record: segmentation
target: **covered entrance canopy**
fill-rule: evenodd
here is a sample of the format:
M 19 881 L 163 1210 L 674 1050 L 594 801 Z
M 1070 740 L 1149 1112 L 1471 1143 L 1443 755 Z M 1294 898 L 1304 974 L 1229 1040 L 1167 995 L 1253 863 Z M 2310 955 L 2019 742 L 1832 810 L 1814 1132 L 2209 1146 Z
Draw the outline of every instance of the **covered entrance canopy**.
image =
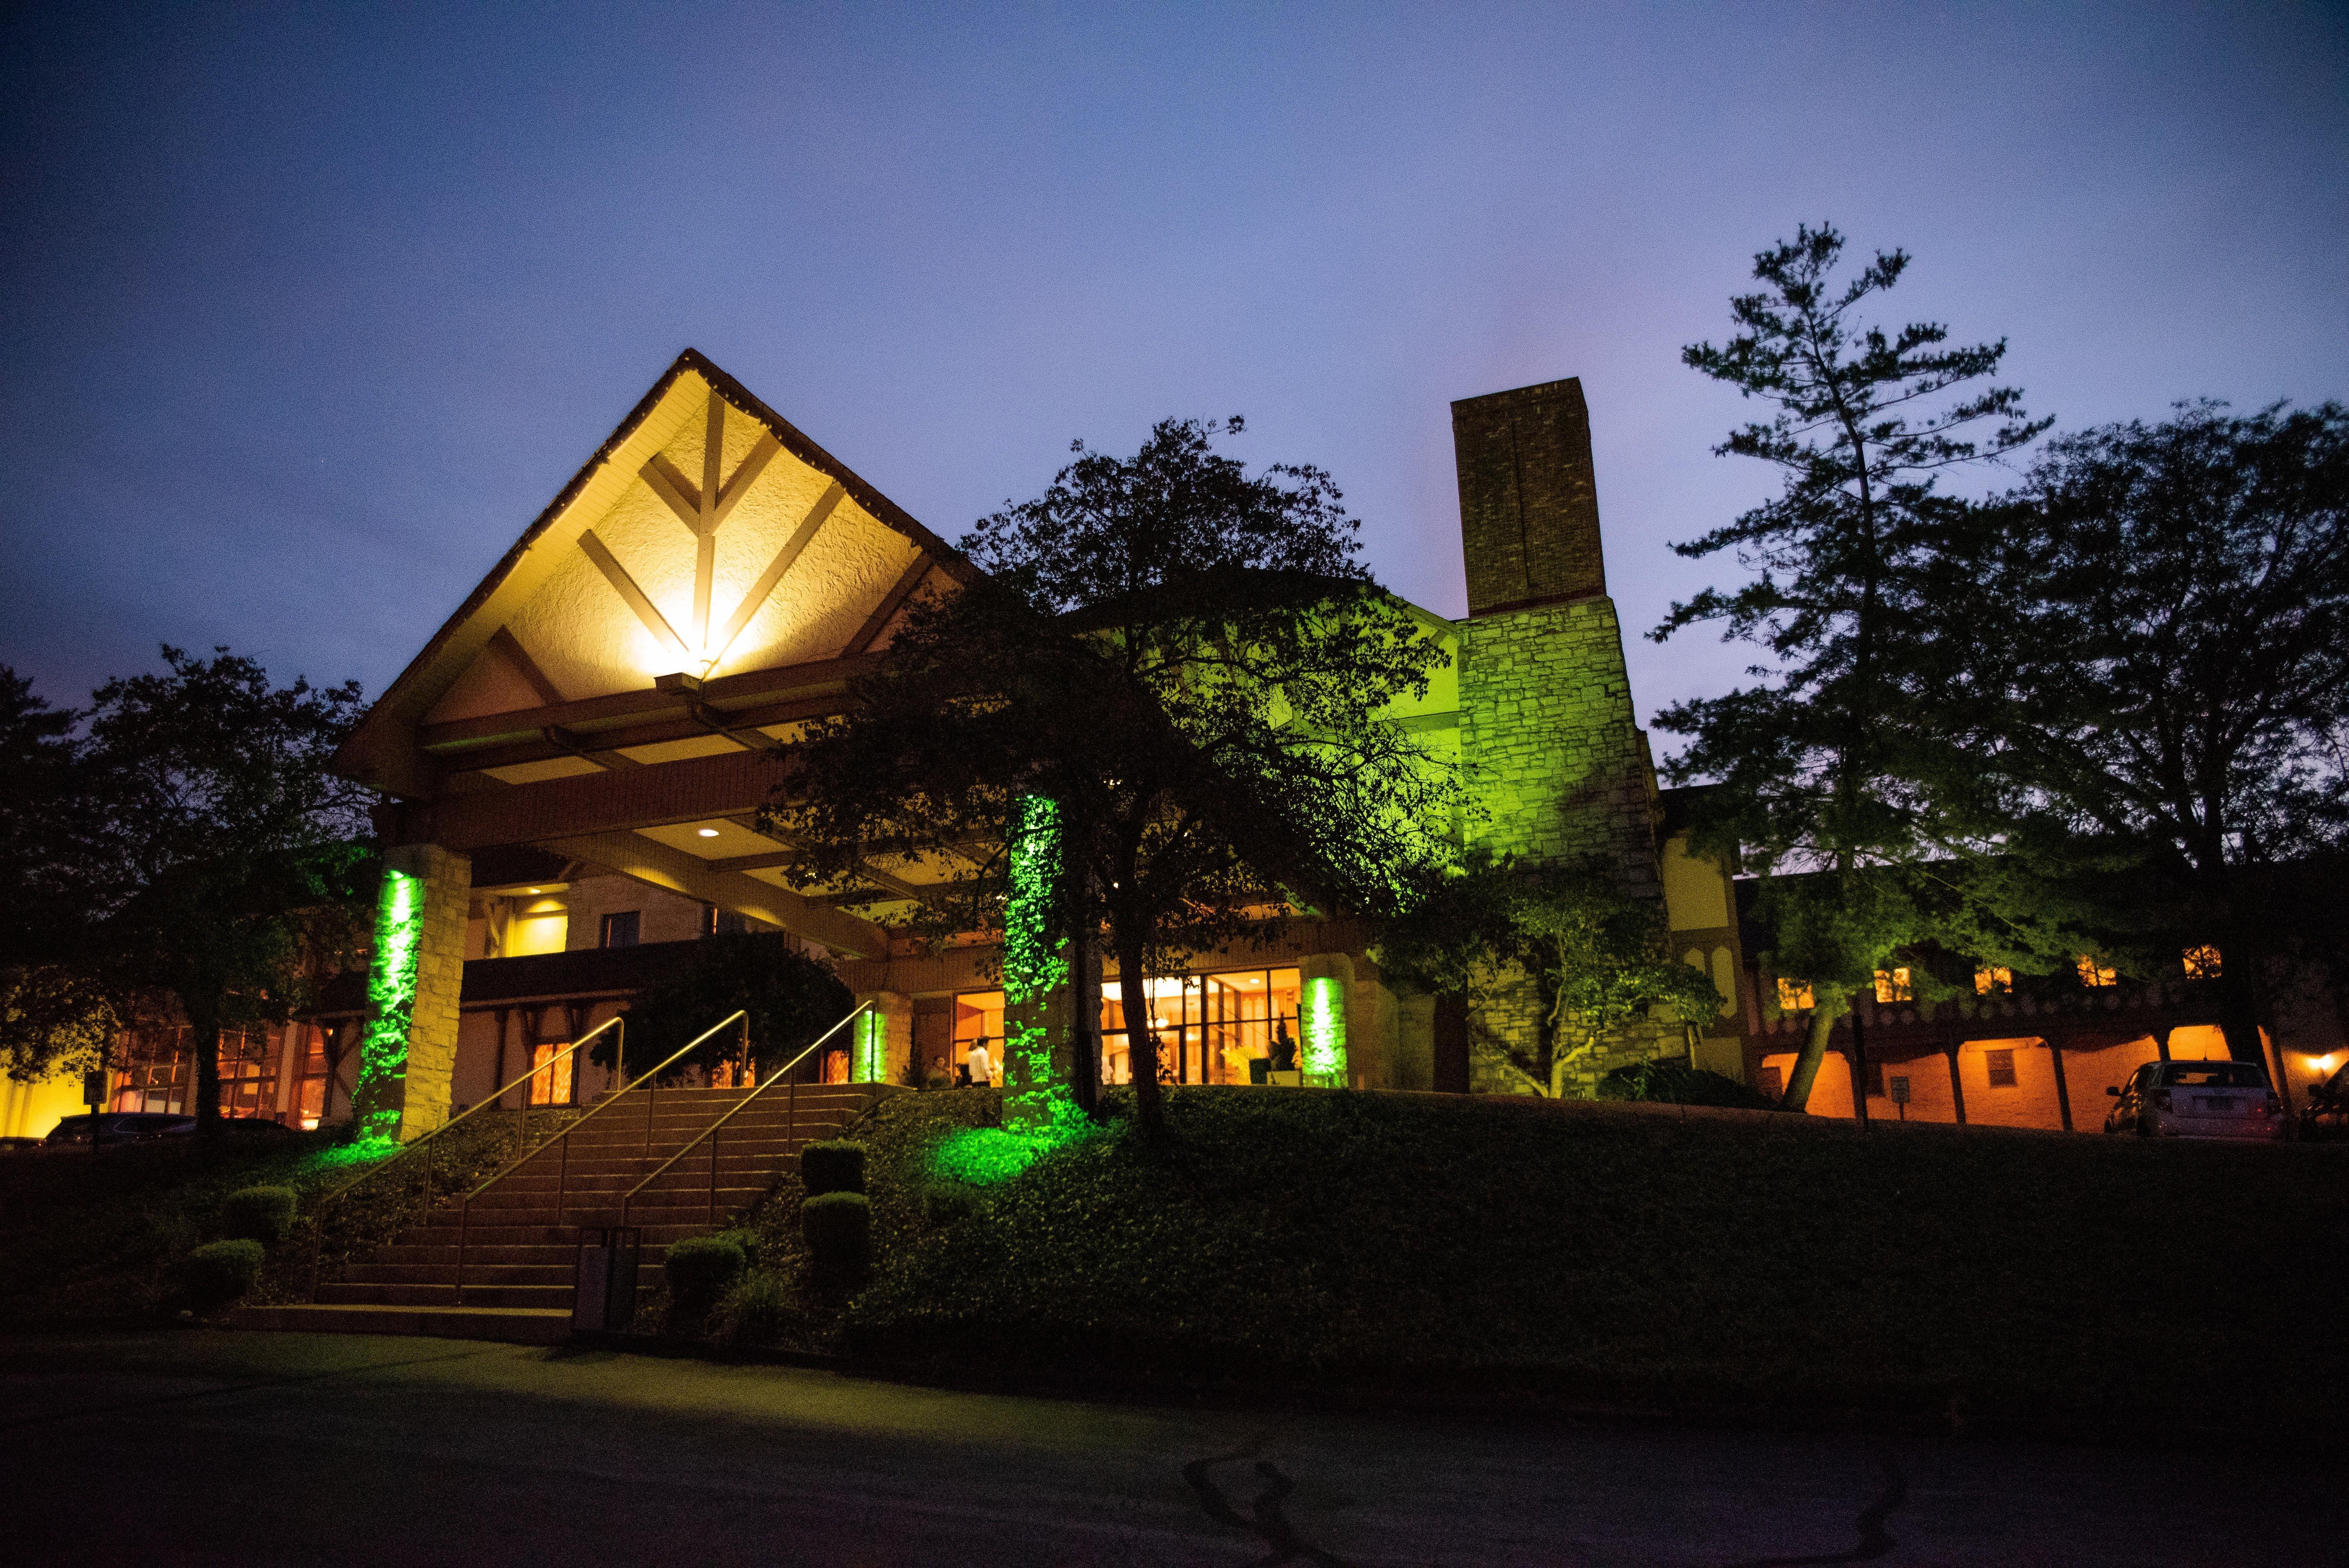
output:
M 811 887 L 792 887 L 780 868 L 787 846 L 757 832 L 753 813 L 788 770 L 788 746 L 804 721 L 839 710 L 850 679 L 871 667 L 914 596 L 948 590 L 972 571 L 938 538 L 698 354 L 686 351 L 371 708 L 336 758 L 337 771 L 391 797 L 378 820 L 389 863 L 379 921 L 358 1110 L 372 1130 L 411 1136 L 445 1118 L 471 856 L 505 846 L 533 846 L 762 922 L 852 956 L 885 955 L 885 933 Z M 912 899 L 934 878 L 905 866 L 883 874 Z

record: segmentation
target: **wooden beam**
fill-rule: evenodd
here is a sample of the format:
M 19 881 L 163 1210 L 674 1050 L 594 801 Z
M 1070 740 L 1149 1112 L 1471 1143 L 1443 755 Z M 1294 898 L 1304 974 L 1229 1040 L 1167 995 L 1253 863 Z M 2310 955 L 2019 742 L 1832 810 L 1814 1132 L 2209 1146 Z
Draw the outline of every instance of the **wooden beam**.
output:
M 917 554 L 915 561 L 899 578 L 843 650 L 843 656 L 864 654 L 905 601 L 929 573 L 932 563 L 927 554 Z
M 709 644 L 711 663 L 722 659 L 727 649 L 746 626 L 846 494 L 843 489 L 836 480 L 824 490 L 795 531 L 748 592 L 723 629 Z
M 621 831 L 544 841 L 544 847 L 647 883 L 755 918 L 857 957 L 883 957 L 888 954 L 888 936 L 881 927 L 842 911 L 741 873 L 713 869 L 710 863 L 633 832 Z
M 388 842 L 435 842 L 456 851 L 673 823 L 753 814 L 792 773 L 791 761 L 770 751 L 735 751 L 654 766 L 567 777 L 405 804 L 387 831 Z
M 712 511 L 712 531 L 722 526 L 743 496 L 775 456 L 783 449 L 771 431 L 762 430 L 760 439 L 720 491 Z
M 502 626 L 491 636 L 488 646 L 494 648 L 515 667 L 543 703 L 549 706 L 558 705 L 567 700 L 531 656 L 508 627 Z
M 729 738 L 741 731 L 738 743 L 772 749 L 781 743 L 763 734 L 753 735 L 761 727 L 833 715 L 843 710 L 844 699 L 837 695 L 793 702 L 764 705 L 725 714 Z M 685 713 L 655 720 L 600 730 L 579 738 L 596 748 L 616 750 L 710 735 L 711 727 Z M 563 753 L 563 749 L 535 737 L 529 739 L 467 748 L 447 754 L 447 766 L 455 774 L 540 760 Z
M 700 497 L 691 483 L 662 454 L 655 453 L 638 470 L 644 480 L 686 525 L 698 532 L 701 511 Z
M 580 546 L 644 625 L 657 638 L 667 641 L 683 662 L 692 662 L 693 653 L 592 529 L 581 532 Z
M 647 687 L 538 708 L 517 710 L 420 727 L 417 738 L 425 749 L 440 752 L 535 738 L 550 723 L 590 734 L 599 731 L 685 716 L 692 696 Z M 742 715 L 763 705 L 829 695 L 876 667 L 877 658 L 867 656 L 820 660 L 724 676 L 703 683 L 698 700 L 730 715 Z

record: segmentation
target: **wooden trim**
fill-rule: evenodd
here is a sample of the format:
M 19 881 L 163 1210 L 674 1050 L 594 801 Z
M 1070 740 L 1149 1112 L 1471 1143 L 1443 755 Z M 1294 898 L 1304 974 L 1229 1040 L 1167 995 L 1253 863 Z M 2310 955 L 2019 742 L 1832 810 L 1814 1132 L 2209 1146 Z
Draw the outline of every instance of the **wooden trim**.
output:
M 643 624 L 655 637 L 666 640 L 685 662 L 693 659 L 690 649 L 592 529 L 582 531 L 579 542 L 582 549 Z
M 787 755 L 746 750 L 622 770 L 579 775 L 456 795 L 398 808 L 387 831 L 388 842 L 432 842 L 461 853 L 497 844 L 524 843 L 642 827 L 755 813 L 793 770 Z
M 719 492 L 711 512 L 711 531 L 722 527 L 740 500 L 771 460 L 783 449 L 771 431 L 762 429 L 760 439 Z
M 881 601 L 842 652 L 843 657 L 864 654 L 899 609 L 928 573 L 933 563 L 926 554 L 917 556 Z
M 512 711 L 420 727 L 417 738 L 424 750 L 440 752 L 534 738 L 548 724 L 588 733 L 685 716 L 695 697 L 649 687 L 568 702 L 554 707 Z M 843 690 L 848 682 L 872 673 L 879 661 L 869 655 L 746 672 L 703 683 L 698 701 L 747 721 L 749 712 L 762 705 L 791 699 L 805 700 Z
M 690 482 L 661 453 L 654 453 L 640 469 L 639 476 L 687 526 L 698 532 L 701 511 L 700 498 Z
M 859 957 L 885 957 L 889 950 L 887 934 L 875 924 L 792 892 L 740 873 L 713 870 L 709 862 L 631 831 L 573 836 L 548 841 L 546 847 L 642 882 L 774 924 L 799 935 Z
M 781 579 L 846 495 L 843 488 L 836 480 L 823 492 L 794 531 L 739 603 L 721 633 L 710 644 L 712 663 L 721 659 L 729 647 L 771 595 Z
M 519 642 L 509 627 L 501 626 L 490 638 L 488 646 L 494 648 L 515 666 L 523 678 L 545 705 L 552 707 L 563 704 L 566 699 Z

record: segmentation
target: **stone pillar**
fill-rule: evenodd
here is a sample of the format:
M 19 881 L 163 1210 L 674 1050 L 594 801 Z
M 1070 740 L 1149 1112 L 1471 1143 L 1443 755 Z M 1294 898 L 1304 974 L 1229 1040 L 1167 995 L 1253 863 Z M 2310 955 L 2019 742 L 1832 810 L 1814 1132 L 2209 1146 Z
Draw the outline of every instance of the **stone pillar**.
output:
M 417 843 L 387 850 L 368 979 L 368 1014 L 353 1105 L 364 1136 L 410 1140 L 441 1125 L 449 1116 L 460 1019 L 460 1002 L 470 891 L 471 860 L 435 845 Z
M 870 1010 L 858 1016 L 850 1026 L 850 1075 L 852 1081 L 862 1083 L 902 1083 L 913 1054 L 913 1008 L 910 997 L 902 993 L 881 991 L 859 994 L 854 999 L 858 1005 L 870 1005 Z
M 1402 1090 L 1432 1090 L 1435 1088 L 1434 1078 L 1436 997 L 1431 993 L 1414 992 L 1397 996 L 1393 1054 L 1387 1087 Z
M 1348 1047 L 1350 1082 L 1365 1089 L 1393 1088 L 1397 1050 L 1398 1000 L 1378 977 L 1357 977 L 1348 991 Z
M 1300 984 L 1299 1044 L 1299 1064 L 1305 1084 L 1346 1088 L 1350 1082 L 1349 1025 L 1354 971 L 1352 956 L 1341 953 L 1309 954 L 1299 960 Z
M 1007 992 L 1000 1079 L 1004 1090 L 1003 1126 L 1007 1130 L 1031 1135 L 1045 1135 L 1074 1111 L 1073 987 L 1063 984 L 1038 995 L 1014 1002 Z

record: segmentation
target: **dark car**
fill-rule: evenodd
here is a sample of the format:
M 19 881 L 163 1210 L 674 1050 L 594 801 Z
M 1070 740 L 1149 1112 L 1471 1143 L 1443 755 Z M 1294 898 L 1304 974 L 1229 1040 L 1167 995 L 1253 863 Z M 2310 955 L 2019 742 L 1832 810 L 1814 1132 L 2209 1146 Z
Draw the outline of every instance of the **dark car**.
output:
M 2283 1136 L 2286 1126 L 2281 1101 L 2271 1089 L 2264 1068 L 2256 1063 L 2224 1060 L 2153 1062 L 2141 1067 L 2124 1086 L 2107 1090 L 2117 1099 L 2104 1125 L 2106 1133 L 2134 1133 L 2137 1136 L 2271 1140 Z
M 94 1116 L 86 1113 L 64 1118 L 43 1141 L 51 1148 L 90 1144 L 95 1122 L 96 1140 L 100 1146 L 191 1134 L 196 1125 L 194 1118 L 159 1112 L 106 1112 Z

